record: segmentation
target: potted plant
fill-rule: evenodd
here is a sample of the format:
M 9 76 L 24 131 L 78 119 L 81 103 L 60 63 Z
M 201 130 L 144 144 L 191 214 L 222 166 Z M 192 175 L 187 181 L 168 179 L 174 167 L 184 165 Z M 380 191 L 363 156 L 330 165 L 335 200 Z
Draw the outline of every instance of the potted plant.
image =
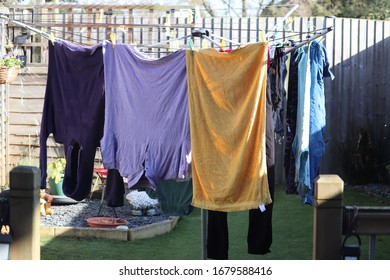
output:
M 19 56 L 9 53 L 0 57 L 0 84 L 9 83 L 10 83 L 16 79 L 19 72 L 20 68 L 23 64 L 23 60 L 19 58 Z
M 50 188 L 50 194 L 64 196 L 62 189 L 62 183 L 65 170 L 65 166 L 66 162 L 65 158 L 58 158 L 48 164 L 47 171 L 48 180 Z

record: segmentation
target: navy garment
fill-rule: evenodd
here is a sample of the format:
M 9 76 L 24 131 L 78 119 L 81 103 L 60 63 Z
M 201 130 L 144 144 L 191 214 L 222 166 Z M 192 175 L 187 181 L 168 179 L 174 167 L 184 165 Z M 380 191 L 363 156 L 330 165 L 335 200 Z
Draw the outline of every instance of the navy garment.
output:
M 87 197 L 91 189 L 96 148 L 100 145 L 100 140 L 103 136 L 104 114 L 104 79 L 102 45 L 87 47 L 79 46 L 63 41 L 53 43 L 49 41 L 49 57 L 48 72 L 40 135 L 40 153 L 41 189 L 46 188 L 47 168 L 47 138 L 52 132 L 55 142 L 63 144 L 66 160 L 66 165 L 63 183 L 63 191 L 66 196 L 79 201 Z
M 283 116 L 284 94 L 282 83 L 283 83 L 283 73 L 284 65 L 283 67 L 284 62 L 283 53 L 281 48 L 276 48 L 274 54 L 274 58 L 271 62 L 270 66 L 268 69 L 268 78 L 267 83 L 270 84 L 270 88 L 269 88 L 271 96 L 272 104 L 272 118 L 274 122 L 274 132 L 283 135 L 284 133 L 284 120 Z
M 120 174 L 118 170 L 114 169 L 108 169 L 107 174 L 106 186 L 105 190 L 105 194 L 104 196 L 108 207 L 120 207 L 124 205 L 124 200 L 125 188 L 123 178 Z
M 297 194 L 297 187 L 295 181 L 295 159 L 292 147 L 292 144 L 295 137 L 296 131 L 297 110 L 298 94 L 298 66 L 299 62 L 298 58 L 299 54 L 299 50 L 294 50 L 290 55 L 290 60 L 289 69 L 287 97 L 286 116 L 286 133 L 284 157 L 284 163 L 285 179 L 286 183 L 285 188 L 285 192 L 288 194 Z

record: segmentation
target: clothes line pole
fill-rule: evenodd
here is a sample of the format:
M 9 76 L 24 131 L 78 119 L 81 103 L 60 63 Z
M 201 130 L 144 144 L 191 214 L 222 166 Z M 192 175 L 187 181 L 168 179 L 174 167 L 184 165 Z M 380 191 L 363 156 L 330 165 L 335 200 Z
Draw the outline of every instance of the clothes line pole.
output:
M 327 27 L 327 29 L 311 37 L 307 40 L 303 41 L 292 47 L 287 49 L 283 52 L 284 55 L 289 53 L 295 50 L 316 39 L 325 35 L 333 30 L 333 27 Z
M 281 20 L 270 29 L 271 30 L 266 33 L 266 37 L 267 41 L 268 39 L 271 35 L 271 33 L 274 33 L 279 27 L 280 29 L 280 25 L 282 25 L 294 11 L 296 11 L 300 5 L 298 4 L 296 4 Z
M 48 40 L 54 39 L 54 38 L 50 38 L 52 37 L 47 33 L 38 29 L 35 28 L 27 24 L 15 20 L 8 18 L 10 17 L 3 14 L 0 14 L 0 19 L 7 20 L 7 21 L 17 25 L 24 28 L 28 29 L 40 35 Z M 59 38 L 55 38 L 57 40 L 61 40 Z
M 0 120 L 1 118 L 1 122 L 0 135 L 1 133 L 0 142 L 1 146 L 0 150 L 0 154 L 2 159 L 0 169 L 1 167 L 1 178 L 0 183 L 3 185 L 7 184 L 6 183 L 6 168 L 7 170 L 6 161 L 6 124 L 7 120 L 5 107 L 7 102 L 6 101 L 6 89 L 5 84 L 1 84 L 3 85 L 0 85 L 0 95 L 1 115 Z M 1 53 L 6 50 L 5 49 L 5 21 L 1 19 Z
M 207 241 L 207 210 L 205 209 L 201 209 L 201 258 L 204 260 L 208 259 L 207 258 L 207 247 L 206 249 Z

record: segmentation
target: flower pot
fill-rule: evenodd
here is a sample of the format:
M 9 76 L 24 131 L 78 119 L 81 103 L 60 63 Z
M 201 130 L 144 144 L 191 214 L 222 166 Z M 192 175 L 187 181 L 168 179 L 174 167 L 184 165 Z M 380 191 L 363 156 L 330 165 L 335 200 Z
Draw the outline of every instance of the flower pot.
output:
M 10 83 L 14 81 L 17 77 L 19 73 L 20 67 L 18 66 L 16 67 L 7 68 L 5 67 L 0 67 L 0 84 Z
M 62 188 L 63 178 L 57 183 L 55 183 L 54 179 L 50 178 L 49 177 L 48 183 L 49 181 L 50 190 L 50 194 L 53 195 L 64 196 L 64 194 Z

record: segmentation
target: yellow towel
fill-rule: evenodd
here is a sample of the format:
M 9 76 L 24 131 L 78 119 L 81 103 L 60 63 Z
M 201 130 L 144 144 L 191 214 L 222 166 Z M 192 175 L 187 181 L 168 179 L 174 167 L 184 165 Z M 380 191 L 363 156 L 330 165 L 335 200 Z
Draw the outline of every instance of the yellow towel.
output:
M 266 205 L 272 202 L 268 187 L 265 148 L 266 86 L 267 56 L 268 47 L 267 43 L 250 43 L 228 53 L 222 53 L 214 49 L 203 49 L 187 50 L 186 54 L 189 95 L 189 104 L 191 139 L 192 150 L 193 206 L 205 209 L 225 212 L 253 209 L 262 204 Z

